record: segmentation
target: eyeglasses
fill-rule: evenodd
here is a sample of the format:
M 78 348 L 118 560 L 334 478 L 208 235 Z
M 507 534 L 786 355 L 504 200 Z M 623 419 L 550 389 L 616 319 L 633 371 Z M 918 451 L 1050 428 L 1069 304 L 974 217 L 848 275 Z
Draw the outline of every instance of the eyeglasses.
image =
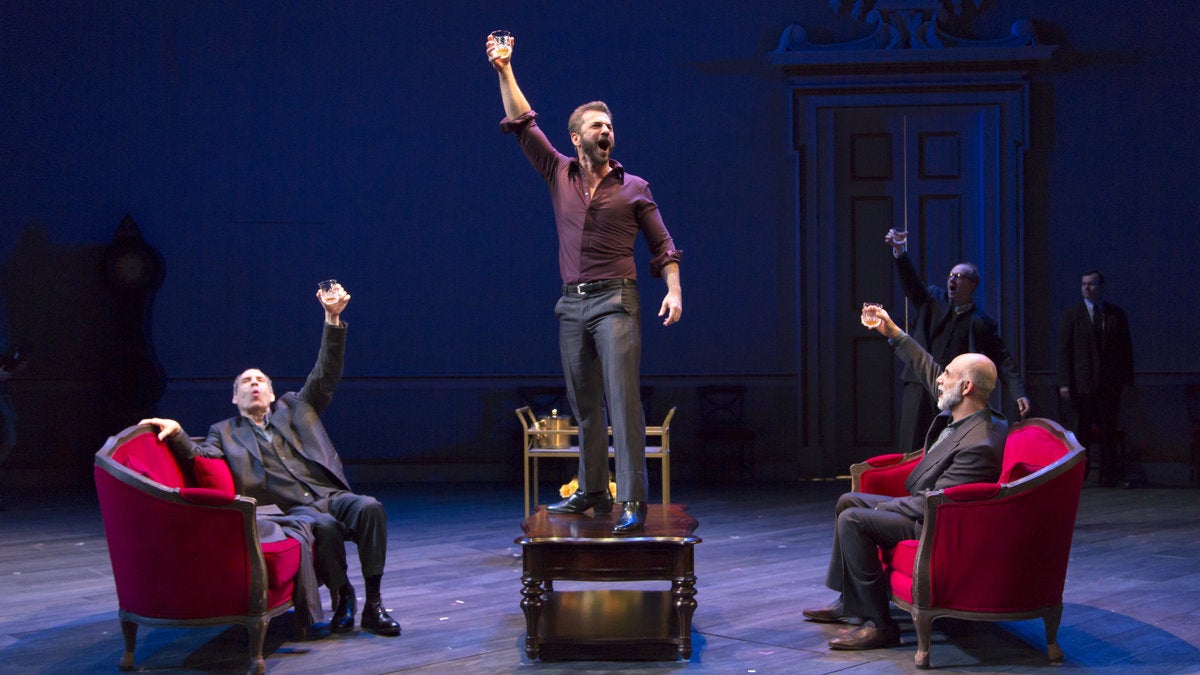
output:
M 948 279 L 968 280 L 977 283 L 977 280 L 973 274 L 969 273 L 957 273 L 953 272 L 949 274 Z

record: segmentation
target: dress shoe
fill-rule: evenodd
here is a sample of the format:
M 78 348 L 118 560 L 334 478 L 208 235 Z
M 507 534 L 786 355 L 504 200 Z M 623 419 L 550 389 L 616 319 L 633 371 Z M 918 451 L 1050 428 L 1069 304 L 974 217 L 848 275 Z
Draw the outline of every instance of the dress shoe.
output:
M 626 534 L 641 531 L 644 527 L 648 509 L 647 503 L 639 501 L 628 501 L 623 503 L 623 512 L 613 529 L 613 534 Z
M 361 619 L 361 627 L 365 630 L 384 636 L 400 636 L 402 627 L 386 611 L 380 602 L 365 602 Z
M 354 617 L 356 609 L 356 596 L 353 588 L 348 582 L 338 591 L 338 598 L 330 624 L 330 631 L 334 633 L 345 633 L 354 629 Z
M 606 490 L 598 492 L 586 492 L 579 490 L 566 499 L 547 506 L 546 510 L 551 513 L 564 514 L 582 514 L 590 508 L 598 515 L 611 513 L 613 506 L 613 501 L 610 492 Z
M 894 647 L 900 645 L 900 633 L 899 626 L 895 624 L 886 625 L 882 627 L 876 627 L 873 622 L 867 621 L 860 627 L 849 631 L 829 641 L 829 648 L 836 650 L 864 650 Z
M 838 601 L 826 608 L 808 609 L 803 610 L 802 613 L 808 620 L 819 623 L 840 623 L 852 625 L 860 625 L 865 621 L 860 617 L 845 616 L 842 603 Z

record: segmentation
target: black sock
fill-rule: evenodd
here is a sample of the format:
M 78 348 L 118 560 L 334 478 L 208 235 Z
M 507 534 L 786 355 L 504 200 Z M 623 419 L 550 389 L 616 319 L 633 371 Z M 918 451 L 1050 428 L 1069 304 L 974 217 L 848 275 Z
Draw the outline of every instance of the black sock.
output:
M 338 599 L 349 596 L 353 596 L 355 593 L 354 589 L 351 583 L 348 581 L 336 590 L 337 595 Z
M 364 578 L 366 587 L 366 603 L 381 603 L 381 583 L 382 575 L 375 575 Z

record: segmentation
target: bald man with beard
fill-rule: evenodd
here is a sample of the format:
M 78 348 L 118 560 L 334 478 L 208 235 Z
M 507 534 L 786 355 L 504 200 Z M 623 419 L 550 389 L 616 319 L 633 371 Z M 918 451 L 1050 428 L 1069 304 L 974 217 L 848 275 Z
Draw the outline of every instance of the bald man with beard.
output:
M 829 641 L 831 650 L 858 650 L 891 647 L 900 644 L 899 625 L 890 617 L 888 584 L 877 551 L 895 546 L 900 541 L 919 538 L 924 515 L 925 493 L 963 484 L 998 480 L 1008 425 L 1003 415 L 989 407 L 989 397 L 997 383 L 996 365 L 983 354 L 969 353 L 958 355 L 943 370 L 926 351 L 896 325 L 884 309 L 866 309 L 882 319 L 876 330 L 888 338 L 897 355 L 920 377 L 931 394 L 936 397 L 939 411 L 926 433 L 925 454 L 906 480 L 907 496 L 895 498 L 863 493 L 846 493 L 839 498 L 836 508 L 836 527 L 826 586 L 841 594 L 833 604 L 825 608 L 804 610 L 804 616 L 815 623 L 845 623 L 855 627 Z

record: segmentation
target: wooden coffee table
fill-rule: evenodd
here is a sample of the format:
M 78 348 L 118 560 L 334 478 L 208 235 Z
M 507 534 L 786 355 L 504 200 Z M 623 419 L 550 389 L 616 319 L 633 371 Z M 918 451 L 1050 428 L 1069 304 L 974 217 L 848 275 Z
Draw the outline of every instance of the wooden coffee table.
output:
M 688 660 L 692 654 L 691 621 L 697 605 L 695 598 L 694 545 L 702 540 L 693 534 L 699 523 L 679 504 L 650 504 L 645 530 L 635 535 L 616 536 L 610 532 L 620 514 L 620 506 L 607 516 L 549 514 L 543 505 L 521 523 L 525 535 L 516 539 L 523 551 L 522 607 L 527 621 L 526 652 L 530 659 L 555 660 Z M 612 590 L 554 591 L 553 580 L 604 582 L 670 580 L 671 590 Z

